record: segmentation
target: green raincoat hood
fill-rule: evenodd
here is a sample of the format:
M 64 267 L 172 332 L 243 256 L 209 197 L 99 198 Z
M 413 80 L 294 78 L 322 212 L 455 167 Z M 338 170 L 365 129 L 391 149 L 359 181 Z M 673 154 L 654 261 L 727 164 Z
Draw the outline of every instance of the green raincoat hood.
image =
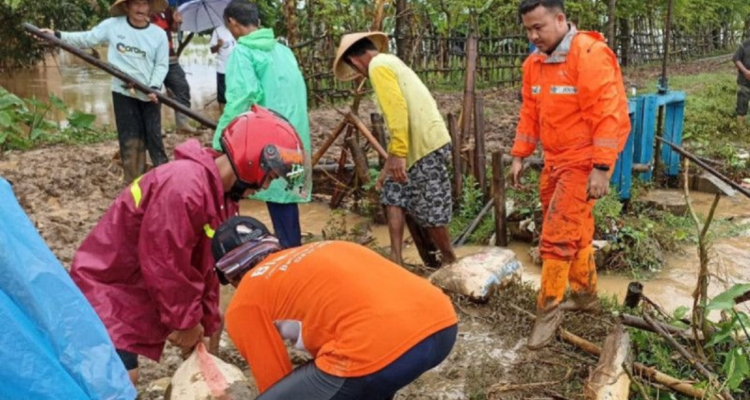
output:
M 241 46 L 246 46 L 251 49 L 255 49 L 265 51 L 271 51 L 277 42 L 275 39 L 273 30 L 269 28 L 262 28 L 240 38 L 238 42 Z

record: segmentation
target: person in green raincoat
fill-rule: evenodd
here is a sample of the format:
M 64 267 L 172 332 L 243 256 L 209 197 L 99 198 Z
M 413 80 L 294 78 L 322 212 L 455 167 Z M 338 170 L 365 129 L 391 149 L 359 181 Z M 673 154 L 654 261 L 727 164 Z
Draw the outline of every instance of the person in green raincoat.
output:
M 310 156 L 310 136 L 307 109 L 307 94 L 306 85 L 295 56 L 289 48 L 276 41 L 272 29 L 259 28 L 260 24 L 257 5 L 246 0 L 233 0 L 224 10 L 224 21 L 227 28 L 237 40 L 237 44 L 230 57 L 226 69 L 226 104 L 214 135 L 213 147 L 221 152 L 219 139 L 224 128 L 237 116 L 249 110 L 252 105 L 257 104 L 279 113 L 292 124 L 302 141 L 308 160 Z M 310 201 L 310 190 L 302 195 L 287 190 L 282 180 L 276 180 L 268 189 L 255 194 L 252 198 L 266 202 L 275 232 L 283 247 L 295 247 L 301 245 L 301 234 L 298 203 Z

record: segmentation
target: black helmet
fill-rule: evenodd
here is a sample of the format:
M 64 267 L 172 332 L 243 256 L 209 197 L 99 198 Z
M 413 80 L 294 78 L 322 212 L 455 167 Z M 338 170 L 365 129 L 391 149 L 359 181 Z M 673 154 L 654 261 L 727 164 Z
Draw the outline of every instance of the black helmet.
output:
M 224 286 L 239 279 L 268 255 L 282 249 L 277 238 L 270 234 L 265 225 L 253 217 L 236 216 L 229 219 L 218 228 L 212 241 L 212 253 L 216 264 L 215 268 L 220 281 Z

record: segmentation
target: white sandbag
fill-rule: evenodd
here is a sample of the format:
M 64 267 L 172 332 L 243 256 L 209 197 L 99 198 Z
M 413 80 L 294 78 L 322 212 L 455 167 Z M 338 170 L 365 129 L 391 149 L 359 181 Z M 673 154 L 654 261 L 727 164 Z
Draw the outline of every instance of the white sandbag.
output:
M 438 287 L 450 292 L 465 295 L 478 302 L 485 302 L 499 289 L 503 288 L 513 280 L 520 280 L 523 267 L 512 250 L 496 247 L 488 247 L 477 253 L 463 257 L 451 265 L 441 268 L 430 276 L 429 280 Z
M 231 400 L 252 399 L 253 395 L 246 378 L 240 369 L 208 353 L 204 345 L 200 342 L 194 352 L 180 366 L 172 377 L 171 385 L 165 396 L 165 400 Z

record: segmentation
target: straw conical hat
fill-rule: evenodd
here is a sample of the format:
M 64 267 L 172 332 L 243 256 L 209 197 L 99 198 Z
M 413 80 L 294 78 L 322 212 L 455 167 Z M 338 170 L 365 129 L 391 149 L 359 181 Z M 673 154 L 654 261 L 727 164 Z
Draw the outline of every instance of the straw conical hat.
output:
M 355 43 L 361 39 L 368 38 L 374 43 L 379 52 L 385 52 L 388 48 L 388 36 L 382 32 L 375 31 L 373 32 L 363 32 L 347 34 L 342 37 L 337 52 L 333 66 L 335 78 L 344 81 L 348 81 L 353 79 L 357 76 L 357 72 L 348 65 L 342 58 L 344 53 Z
M 110 15 L 114 17 L 123 16 L 127 14 L 125 7 L 125 3 L 129 0 L 116 0 L 110 8 Z M 168 6 L 168 2 L 165 0 L 149 0 L 150 6 L 150 12 L 153 14 L 162 13 Z

